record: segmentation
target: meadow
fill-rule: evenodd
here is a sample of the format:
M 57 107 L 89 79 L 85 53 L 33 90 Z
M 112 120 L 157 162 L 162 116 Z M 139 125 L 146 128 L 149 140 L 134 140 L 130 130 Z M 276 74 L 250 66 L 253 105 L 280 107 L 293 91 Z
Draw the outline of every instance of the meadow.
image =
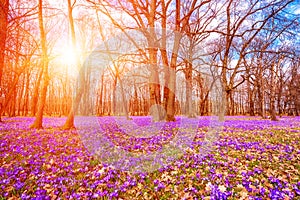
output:
M 88 151 L 78 130 L 63 130 L 59 128 L 64 124 L 65 118 L 44 117 L 44 129 L 30 129 L 29 127 L 35 118 L 25 117 L 3 118 L 4 123 L 0 123 L 0 199 L 300 199 L 300 117 L 283 117 L 276 121 L 272 121 L 258 117 L 238 116 L 227 117 L 218 134 L 218 138 L 213 143 L 210 150 L 205 153 L 201 150 L 204 144 L 204 139 L 209 129 L 209 123 L 200 117 L 195 129 L 195 136 L 188 150 L 177 158 L 153 171 L 134 173 L 127 172 L 102 162 Z M 110 125 L 110 117 L 106 117 L 106 126 L 101 127 L 108 130 L 108 136 L 114 145 L 123 141 L 127 151 L 136 151 L 140 148 L 153 151 L 159 149 L 161 143 L 151 139 L 154 135 L 147 138 L 135 138 L 131 140 L 132 135 L 116 131 Z M 135 117 L 133 121 L 146 123 L 149 118 Z M 164 134 L 160 141 L 165 141 L 173 135 Z M 172 124 L 167 126 L 174 128 Z

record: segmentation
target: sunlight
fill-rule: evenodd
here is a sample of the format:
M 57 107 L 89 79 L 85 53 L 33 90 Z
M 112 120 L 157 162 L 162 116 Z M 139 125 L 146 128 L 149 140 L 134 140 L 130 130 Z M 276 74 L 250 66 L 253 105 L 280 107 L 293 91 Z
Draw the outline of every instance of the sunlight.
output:
M 62 50 L 61 54 L 60 59 L 62 63 L 63 64 L 74 67 L 76 66 L 76 50 L 71 47 L 67 46 L 64 48 L 62 48 Z
M 72 76 L 76 76 L 78 73 L 78 67 L 75 60 L 80 59 L 76 57 L 81 55 L 80 54 L 76 49 L 75 49 L 68 45 L 65 46 L 64 45 L 58 53 L 58 61 L 60 64 L 60 69 L 58 70 L 65 71 L 63 72 L 67 71 L 67 74 Z

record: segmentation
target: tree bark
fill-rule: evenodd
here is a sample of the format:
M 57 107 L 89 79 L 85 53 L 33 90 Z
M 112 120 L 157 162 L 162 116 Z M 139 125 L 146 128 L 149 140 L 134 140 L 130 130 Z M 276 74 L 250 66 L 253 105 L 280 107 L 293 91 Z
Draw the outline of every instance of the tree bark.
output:
M 103 86 L 104 82 L 104 72 L 101 76 L 101 85 L 100 89 L 99 102 L 98 114 L 101 116 L 103 115 L 103 94 L 104 84 Z
M 169 81 L 168 84 L 169 84 L 168 89 L 169 87 L 168 94 L 167 106 L 166 115 L 166 121 L 175 121 L 175 101 L 176 81 L 176 73 L 177 59 L 181 36 L 179 32 L 180 30 L 180 0 L 176 0 L 176 14 L 174 43 L 173 45 L 172 54 L 170 65 Z
M 4 65 L 5 50 L 7 33 L 8 20 L 9 4 L 9 0 L 0 0 L 0 86 L 1 84 L 2 76 Z
M 25 95 L 24 95 L 25 97 L 23 106 L 24 116 L 27 116 L 28 115 L 28 111 L 29 95 L 29 89 L 30 85 L 29 87 L 30 81 L 30 73 L 28 69 L 25 74 L 26 80 Z
M 186 67 L 185 75 L 186 83 L 186 97 L 185 114 L 190 118 L 196 117 L 195 116 L 195 112 L 194 114 L 192 103 L 192 65 L 191 60 L 190 58 L 188 62 L 187 60 Z
M 41 43 L 42 51 L 42 55 L 41 60 L 42 58 L 43 77 L 43 81 L 41 93 L 38 103 L 38 109 L 34 123 L 29 127 L 33 128 L 37 128 L 38 129 L 43 128 L 42 124 L 44 108 L 45 106 L 47 93 L 47 89 L 49 84 L 48 65 L 49 61 L 47 50 L 46 41 L 46 34 L 44 29 L 43 16 L 43 1 L 39 0 L 39 4 L 38 7 L 39 9 L 38 14 L 39 24 Z
M 76 111 L 77 113 L 79 105 L 83 90 L 84 90 L 84 86 L 81 84 L 84 84 L 84 76 L 83 71 L 80 71 L 80 75 L 79 73 L 80 79 L 80 89 L 77 91 L 75 99 L 72 100 L 72 105 L 66 121 L 64 125 L 63 124 L 63 129 L 70 129 L 75 128 L 74 121 L 74 116 Z M 75 53 L 77 53 L 76 48 L 76 38 L 74 24 L 73 14 L 73 10 L 71 2 L 71 0 L 68 0 L 68 13 L 70 30 L 71 34 L 72 46 L 74 49 Z M 76 55 L 76 65 L 79 69 L 79 64 L 80 64 L 78 55 Z
M 1 87 L 2 79 L 2 75 L 4 67 L 5 50 L 7 33 L 8 20 L 9 4 L 9 0 L 0 0 L 0 89 Z M 3 93 L 2 89 L 0 92 L 0 97 L 2 97 Z M 0 108 L 2 111 L 2 109 L 4 105 L 0 104 Z M 2 121 L 1 117 L 2 113 L 1 111 L 0 115 L 0 122 Z
M 271 120 L 274 121 L 278 121 L 277 116 L 276 118 L 275 102 L 275 86 L 276 84 L 274 78 L 275 74 L 274 63 L 272 63 L 271 66 L 271 79 L 270 96 L 270 108 Z

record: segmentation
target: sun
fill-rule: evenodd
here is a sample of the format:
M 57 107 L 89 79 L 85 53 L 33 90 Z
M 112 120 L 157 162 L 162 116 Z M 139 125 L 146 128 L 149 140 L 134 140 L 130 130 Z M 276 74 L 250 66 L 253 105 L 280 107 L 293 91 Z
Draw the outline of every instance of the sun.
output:
M 62 62 L 62 64 L 63 64 L 76 67 L 76 60 L 78 59 L 76 55 L 76 49 L 74 48 L 72 48 L 68 46 L 67 46 L 63 48 L 60 56 L 62 58 L 60 58 Z
M 78 60 L 80 55 L 77 49 L 67 45 L 66 46 L 62 46 L 60 50 L 58 52 L 58 59 L 61 70 L 66 71 L 70 75 L 76 75 L 78 72 L 78 67 L 79 67 L 77 62 L 79 62 Z

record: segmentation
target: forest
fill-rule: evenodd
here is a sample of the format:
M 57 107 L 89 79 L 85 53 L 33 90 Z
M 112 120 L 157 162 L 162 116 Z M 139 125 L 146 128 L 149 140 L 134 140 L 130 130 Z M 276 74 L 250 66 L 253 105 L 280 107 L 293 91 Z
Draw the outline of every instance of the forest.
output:
M 150 115 L 150 108 L 161 107 L 158 118 L 173 121 L 175 115 L 199 116 L 213 114 L 213 85 L 219 85 L 226 115 L 272 116 L 275 121 L 277 115 L 299 115 L 300 104 L 299 79 L 299 12 L 296 1 L 267 2 L 253 1 L 205 1 L 201 2 L 191 1 L 174 2 L 170 1 L 145 2 L 141 1 L 117 2 L 78 1 L 54 3 L 53 2 L 17 1 L 3 1 L 1 19 L 1 52 L 0 65 L 1 95 L 1 115 L 16 116 L 66 116 L 70 114 L 74 99 L 75 89 L 78 89 L 79 74 L 86 74 L 82 91 L 85 108 L 81 108 L 86 114 L 102 116 L 113 115 Z M 98 60 L 101 64 L 87 67 L 87 60 Z M 97 49 L 104 52 L 96 54 Z M 121 48 L 123 52 L 115 51 Z
M 0 199 L 192 199 L 293 199 L 300 196 L 299 164 L 300 110 L 300 0 L 90 0 L 0 0 Z

